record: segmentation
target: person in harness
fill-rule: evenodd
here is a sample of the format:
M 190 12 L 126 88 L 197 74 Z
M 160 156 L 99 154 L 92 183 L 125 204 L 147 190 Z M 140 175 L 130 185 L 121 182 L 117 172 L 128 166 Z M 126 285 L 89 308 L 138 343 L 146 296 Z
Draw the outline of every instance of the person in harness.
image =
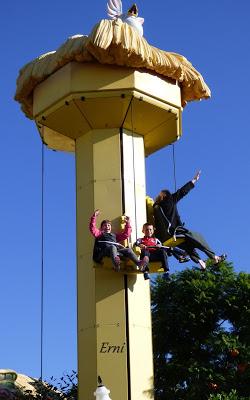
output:
M 196 249 L 197 249 L 203 252 L 211 259 L 213 259 L 215 264 L 217 264 L 225 259 L 226 255 L 217 256 L 209 246 L 201 234 L 196 232 L 191 231 L 184 227 L 184 224 L 181 220 L 177 207 L 177 203 L 192 190 L 200 177 L 201 171 L 198 171 L 192 180 L 188 182 L 174 193 L 172 193 L 168 190 L 162 190 L 156 198 L 153 207 L 157 238 L 163 242 L 174 236 L 181 234 L 185 238 L 184 242 L 178 245 L 178 247 L 186 251 L 187 253 L 194 262 L 199 264 L 202 270 L 206 270 L 206 263 L 200 257 Z
M 96 228 L 96 219 L 100 214 L 100 210 L 96 210 L 93 214 L 90 219 L 89 225 L 89 229 L 91 233 L 95 238 L 95 242 L 93 252 L 93 260 L 98 263 L 101 263 L 104 256 L 111 257 L 114 268 L 114 270 L 118 272 L 120 270 L 121 256 L 127 257 L 134 262 L 134 264 L 138 266 L 141 271 L 146 263 L 146 259 L 139 260 L 135 254 L 132 249 L 124 247 L 120 242 L 128 239 L 131 234 L 132 230 L 129 217 L 125 217 L 125 225 L 124 230 L 118 233 L 112 232 L 112 225 L 111 221 L 106 219 L 101 222 L 100 229 Z
M 164 272 L 164 278 L 167 279 L 169 278 L 169 271 L 168 256 L 172 255 L 180 262 L 185 262 L 190 260 L 185 251 L 180 249 L 167 247 L 163 246 L 160 240 L 154 236 L 154 229 L 153 225 L 147 222 L 148 223 L 144 223 L 142 230 L 144 237 L 136 239 L 135 246 L 139 246 L 141 250 L 140 259 L 143 260 L 146 264 L 143 271 L 145 280 L 149 279 L 149 271 L 148 262 L 161 262 Z

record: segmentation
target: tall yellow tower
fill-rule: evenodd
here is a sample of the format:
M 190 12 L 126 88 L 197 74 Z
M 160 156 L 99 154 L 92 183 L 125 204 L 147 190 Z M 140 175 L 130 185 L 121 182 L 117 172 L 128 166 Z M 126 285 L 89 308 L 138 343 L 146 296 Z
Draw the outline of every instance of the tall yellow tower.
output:
M 29 118 L 34 119 L 44 142 L 52 149 L 75 152 L 76 160 L 77 226 L 78 308 L 78 332 L 79 400 L 92 400 L 98 374 L 111 391 L 111 399 L 128 400 L 140 400 L 153 398 L 153 360 L 149 285 L 140 274 L 115 273 L 104 268 L 94 268 L 92 258 L 93 239 L 88 230 L 89 217 L 99 207 L 104 218 L 111 218 L 115 230 L 119 228 L 121 215 L 125 214 L 131 216 L 133 231 L 131 242 L 140 234 L 142 225 L 146 220 L 145 197 L 145 156 L 177 140 L 181 135 L 181 122 L 182 108 L 188 101 L 209 97 L 210 93 L 201 76 L 184 57 L 151 47 L 133 28 L 119 20 L 114 21 L 102 20 L 89 36 L 76 36 L 69 39 L 56 51 L 42 56 L 28 64 L 21 70 L 17 83 L 16 99 L 22 104 L 22 109 Z

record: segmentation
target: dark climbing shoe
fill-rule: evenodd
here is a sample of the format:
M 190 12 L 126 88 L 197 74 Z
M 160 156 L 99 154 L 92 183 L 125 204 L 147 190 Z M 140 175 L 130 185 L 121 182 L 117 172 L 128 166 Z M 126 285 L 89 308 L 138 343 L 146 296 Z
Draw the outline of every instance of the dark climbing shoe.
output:
M 145 269 L 147 266 L 149 262 L 149 258 L 148 256 L 144 256 L 142 260 L 139 261 L 138 266 L 140 271 L 143 272 L 145 271 Z
M 190 257 L 188 256 L 182 255 L 184 256 L 180 256 L 178 260 L 180 264 L 181 263 L 184 263 L 190 261 Z
M 149 280 L 150 278 L 149 273 L 148 272 L 144 272 L 143 277 L 144 275 L 144 280 Z
M 119 255 L 118 257 L 117 255 L 114 259 L 114 269 L 117 273 L 118 272 L 120 271 L 120 265 L 121 263 Z
M 227 259 L 227 255 L 225 254 L 223 254 L 219 256 L 218 259 L 219 260 L 215 260 L 214 265 L 218 265 L 219 264 Z
M 170 281 L 171 279 L 169 272 L 164 272 L 162 276 L 163 279 L 167 281 Z

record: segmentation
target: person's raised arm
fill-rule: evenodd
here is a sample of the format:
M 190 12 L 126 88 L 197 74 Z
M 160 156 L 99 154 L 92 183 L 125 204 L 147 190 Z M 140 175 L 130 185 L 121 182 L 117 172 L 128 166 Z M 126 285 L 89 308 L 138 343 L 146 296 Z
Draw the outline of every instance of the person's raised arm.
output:
M 89 225 L 89 229 L 91 233 L 94 237 L 98 237 L 101 233 L 101 232 L 96 226 L 96 220 L 97 218 L 100 214 L 100 210 L 98 209 L 96 210 L 95 210 L 90 219 Z
M 174 193 L 173 194 L 173 199 L 176 203 L 181 199 L 188 194 L 190 190 L 194 188 L 195 183 L 199 180 L 201 172 L 201 170 L 199 170 L 195 175 L 193 179 L 188 182 Z
M 199 179 L 201 174 L 201 170 L 199 170 L 196 174 L 192 180 L 192 182 L 195 186 L 195 184 Z
M 118 242 L 123 241 L 129 238 L 132 232 L 132 228 L 130 222 L 130 218 L 127 216 L 125 216 L 125 225 L 124 230 L 116 235 L 116 236 Z

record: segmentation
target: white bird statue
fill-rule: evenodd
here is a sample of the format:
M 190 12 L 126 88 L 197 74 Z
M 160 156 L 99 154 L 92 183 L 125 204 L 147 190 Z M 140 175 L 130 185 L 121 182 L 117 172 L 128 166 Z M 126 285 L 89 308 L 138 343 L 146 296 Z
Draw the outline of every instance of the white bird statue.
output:
M 131 8 L 125 13 L 122 12 L 122 1 L 120 0 L 108 0 L 107 5 L 107 11 L 108 15 L 111 19 L 115 19 L 119 18 L 124 22 L 136 29 L 140 36 L 143 36 L 143 28 L 144 18 L 142 18 L 138 17 L 138 8 L 136 4 L 133 4 Z

